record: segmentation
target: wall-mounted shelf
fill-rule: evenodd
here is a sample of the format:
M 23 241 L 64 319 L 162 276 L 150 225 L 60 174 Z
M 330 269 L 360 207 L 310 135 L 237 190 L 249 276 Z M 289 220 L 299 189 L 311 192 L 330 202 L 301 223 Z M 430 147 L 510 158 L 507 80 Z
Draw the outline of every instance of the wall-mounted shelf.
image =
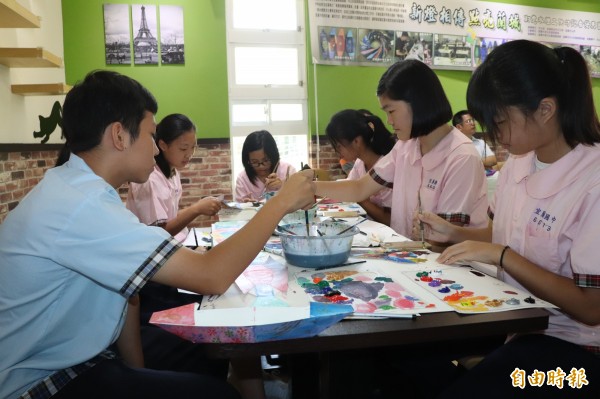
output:
M 62 95 L 67 93 L 72 87 L 63 83 L 48 83 L 46 84 L 19 84 L 11 85 L 11 89 L 12 93 L 20 95 L 28 96 L 53 95 Z
M 38 28 L 41 26 L 39 17 L 35 15 L 14 0 L 0 0 L 0 28 Z
M 37 48 L 0 48 L 0 63 L 10 68 L 37 68 L 62 67 L 62 59 L 38 46 Z

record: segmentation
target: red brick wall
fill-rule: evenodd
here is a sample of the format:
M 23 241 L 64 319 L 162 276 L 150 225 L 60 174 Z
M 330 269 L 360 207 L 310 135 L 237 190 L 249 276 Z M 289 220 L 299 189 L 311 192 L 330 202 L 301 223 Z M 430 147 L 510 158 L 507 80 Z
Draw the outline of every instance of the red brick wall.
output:
M 56 145 L 23 145 L 0 145 L 0 224 L 4 219 L 9 211 L 14 208 L 25 195 L 39 182 L 45 171 L 54 165 L 60 146 Z M 199 141 L 199 146 L 188 168 L 182 173 L 183 196 L 180 206 L 185 207 L 204 196 L 215 195 L 224 195 L 226 199 L 232 199 L 232 187 L 230 153 L 230 146 L 228 140 Z M 339 165 L 339 160 L 334 150 L 325 139 L 321 138 L 319 165 L 316 165 L 316 145 L 312 146 L 310 166 L 319 167 L 328 171 L 332 179 L 342 178 L 343 174 Z M 201 216 L 194 221 L 193 226 L 206 227 L 218 219 Z M 119 188 L 119 193 L 122 198 L 126 199 L 128 187 L 125 185 Z
M 60 146 L 56 145 L 26 145 L 0 145 L 0 224 L 4 219 L 8 212 L 15 207 L 19 202 L 39 181 L 46 170 L 54 165 Z M 223 194 L 227 200 L 232 198 L 232 192 L 230 154 L 230 146 L 228 140 L 213 140 L 209 142 L 201 141 L 189 167 L 182 174 L 183 196 L 180 206 L 185 207 L 204 196 L 212 195 L 216 196 Z M 339 158 L 325 137 L 321 138 L 319 148 L 319 165 L 316 164 L 317 146 L 313 141 L 310 154 L 311 159 L 309 163 L 313 168 L 319 168 L 327 170 L 332 179 L 344 178 L 344 175 L 339 164 Z M 217 219 L 201 216 L 191 225 L 203 227 L 209 226 Z M 508 155 L 507 151 L 498 147 L 495 152 L 499 161 L 504 161 Z M 119 194 L 124 199 L 127 195 L 128 186 L 119 187 Z

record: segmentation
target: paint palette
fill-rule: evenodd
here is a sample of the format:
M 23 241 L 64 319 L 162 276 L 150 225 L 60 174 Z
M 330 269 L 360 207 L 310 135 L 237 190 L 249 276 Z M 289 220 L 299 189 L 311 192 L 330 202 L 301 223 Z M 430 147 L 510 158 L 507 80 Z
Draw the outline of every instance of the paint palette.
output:
M 496 279 L 469 267 L 437 269 L 426 271 L 418 271 L 404 272 L 404 274 L 458 312 L 463 313 L 479 313 L 503 311 L 534 307 L 542 307 L 549 308 L 555 306 L 550 303 L 533 296 L 527 292 L 513 287 L 502 281 Z
M 362 207 L 356 203 L 327 203 L 323 201 L 317 206 L 317 215 L 324 217 L 339 217 L 337 218 L 355 217 L 363 215 L 366 215 L 366 211 Z
M 428 262 L 428 256 L 432 253 L 427 250 L 420 250 L 392 251 L 382 250 L 379 248 L 375 248 L 369 251 L 353 251 L 352 255 L 357 258 L 380 259 L 392 261 L 398 263 L 402 263 L 415 264 Z
M 303 272 L 296 274 L 296 280 L 299 285 L 314 302 L 343 304 L 350 305 L 354 308 L 355 315 L 364 316 L 385 316 L 392 317 L 396 314 L 406 314 L 417 313 L 420 309 L 435 308 L 435 304 L 424 301 L 401 284 L 384 275 L 373 271 L 364 271 L 336 269 L 335 270 L 312 272 Z

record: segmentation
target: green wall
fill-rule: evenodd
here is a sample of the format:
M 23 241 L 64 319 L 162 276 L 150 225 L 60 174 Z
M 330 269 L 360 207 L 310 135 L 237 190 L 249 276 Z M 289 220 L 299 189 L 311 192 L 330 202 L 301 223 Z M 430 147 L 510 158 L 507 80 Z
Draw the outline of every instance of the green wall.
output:
M 64 54 L 67 83 L 72 84 L 84 77 L 87 72 L 99 68 L 115 70 L 137 79 L 152 91 L 159 103 L 158 120 L 169 113 L 178 112 L 188 114 L 198 125 L 198 136 L 202 138 L 229 138 L 229 127 L 225 19 L 225 0 L 153 0 L 144 2 L 145 5 L 181 5 L 184 9 L 186 66 L 106 66 L 104 60 L 103 3 L 142 4 L 138 1 L 115 0 L 62 0 L 64 35 Z M 386 68 L 374 67 L 312 65 L 310 53 L 310 42 L 307 31 L 308 86 L 309 100 L 308 106 L 310 130 L 312 134 L 323 133 L 330 117 L 336 112 L 345 108 L 367 108 L 383 117 L 375 93 L 378 80 Z M 450 100 L 453 110 L 457 111 L 466 107 L 465 92 L 471 72 L 461 71 L 436 70 Z M 600 13 L 600 2 L 596 0 L 504 0 L 498 2 L 540 7 L 564 9 Z M 592 79 L 597 108 L 600 112 L 600 79 Z
M 225 0 L 147 0 L 143 2 L 123 0 L 62 0 L 64 39 L 64 55 L 66 79 L 68 84 L 73 84 L 80 80 L 90 71 L 96 69 L 107 69 L 120 72 L 138 80 L 154 94 L 159 104 L 158 121 L 168 114 L 176 112 L 188 115 L 197 125 L 199 138 L 229 137 L 229 125 L 226 46 L 225 37 Z M 103 3 L 158 5 L 178 5 L 183 6 L 186 64 L 162 66 L 105 65 L 104 56 Z M 134 35 L 140 27 L 133 27 Z
M 345 67 L 322 65 L 313 65 L 311 60 L 308 67 L 309 75 L 309 94 L 310 128 L 314 134 L 318 122 L 318 134 L 323 134 L 330 117 L 338 111 L 347 108 L 366 108 L 384 118 L 384 113 L 379 110 L 379 105 L 375 93 L 379 79 L 386 67 L 356 66 L 349 66 Z M 441 82 L 448 97 L 454 112 L 466 108 L 466 93 L 467 85 L 471 75 L 470 71 L 435 70 Z M 502 0 L 497 2 L 539 7 L 564 9 L 600 13 L 600 0 L 581 0 L 577 1 L 567 0 Z M 592 82 L 597 112 L 600 112 L 600 78 L 594 78 Z M 314 87 L 313 72 L 316 68 L 316 90 L 318 94 L 318 114 L 314 104 Z M 312 60 L 309 49 L 307 59 Z M 307 44 L 311 41 L 307 38 Z

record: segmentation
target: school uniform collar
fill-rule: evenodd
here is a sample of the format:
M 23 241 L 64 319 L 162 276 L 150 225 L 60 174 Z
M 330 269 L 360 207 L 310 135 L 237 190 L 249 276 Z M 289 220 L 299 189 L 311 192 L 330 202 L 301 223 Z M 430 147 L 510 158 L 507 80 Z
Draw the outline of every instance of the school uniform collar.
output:
M 462 145 L 473 145 L 472 141 L 455 127 L 453 127 L 435 146 L 433 149 L 423 156 L 421 155 L 419 139 L 414 140 L 415 145 L 409 155 L 411 164 L 413 164 L 420 159 L 424 170 L 431 170 L 437 167 L 443 162 L 445 162 L 448 155 L 457 148 Z
M 600 149 L 598 146 L 585 146 L 580 144 L 573 149 L 561 158 L 542 170 L 535 172 L 535 153 L 531 152 L 522 156 L 514 157 L 513 161 L 515 162 L 514 177 L 515 183 L 520 183 L 525 179 L 527 193 L 534 199 L 543 199 L 551 197 L 555 195 L 586 174 L 584 172 L 597 163 Z

